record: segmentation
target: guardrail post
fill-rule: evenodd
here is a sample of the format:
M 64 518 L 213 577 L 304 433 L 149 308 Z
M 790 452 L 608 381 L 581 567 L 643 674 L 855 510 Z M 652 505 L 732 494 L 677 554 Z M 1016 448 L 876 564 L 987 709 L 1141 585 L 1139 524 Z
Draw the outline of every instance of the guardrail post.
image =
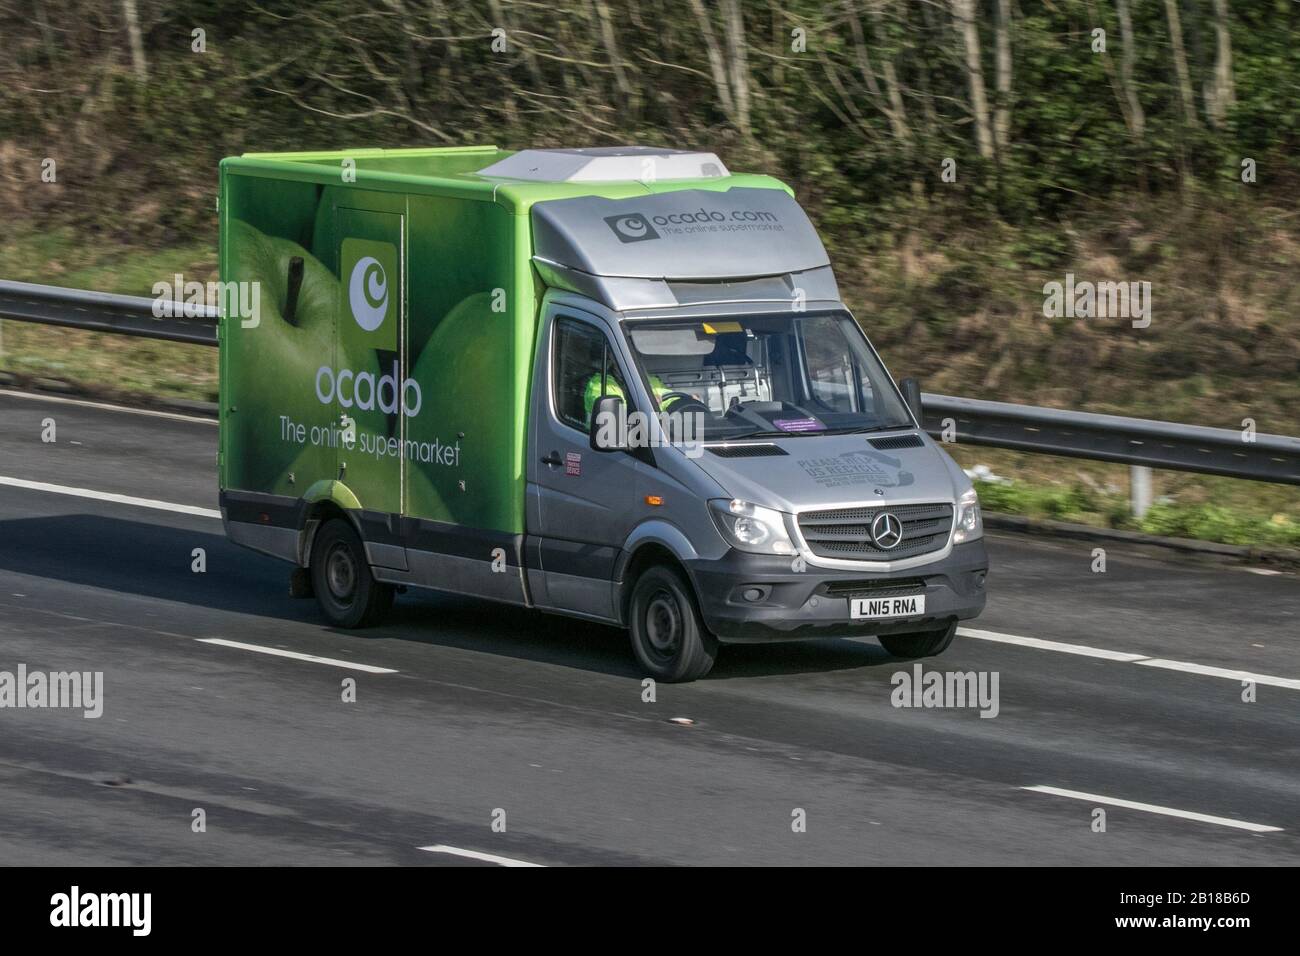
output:
M 1152 471 L 1148 466 L 1134 465 L 1130 467 L 1130 490 L 1131 512 L 1135 517 L 1140 518 L 1144 516 L 1153 503 L 1152 482 Z

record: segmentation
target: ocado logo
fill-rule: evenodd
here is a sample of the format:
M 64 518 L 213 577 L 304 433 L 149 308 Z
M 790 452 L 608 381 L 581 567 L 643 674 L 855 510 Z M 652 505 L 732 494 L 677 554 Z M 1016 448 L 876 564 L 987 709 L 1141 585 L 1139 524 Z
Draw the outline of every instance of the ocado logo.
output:
M 359 326 L 367 332 L 376 330 L 383 322 L 387 314 L 388 300 L 387 280 L 383 267 L 374 257 L 366 256 L 358 260 L 351 273 L 349 284 L 349 302 L 352 313 Z
M 381 375 L 377 381 L 372 373 L 365 371 L 358 373 L 346 368 L 336 372 L 328 366 L 320 366 L 315 379 L 315 395 L 322 404 L 329 404 L 336 399 L 342 408 L 356 408 L 368 411 L 376 408 L 386 414 L 396 413 L 400 401 L 402 414 L 411 418 L 418 414 L 422 405 L 422 394 L 419 384 L 412 378 L 406 378 L 398 389 L 399 366 L 394 360 L 391 374 Z
M 638 213 L 632 213 L 608 217 L 604 219 L 618 238 L 625 243 L 644 241 L 659 238 L 658 232 L 654 229 L 643 215 Z

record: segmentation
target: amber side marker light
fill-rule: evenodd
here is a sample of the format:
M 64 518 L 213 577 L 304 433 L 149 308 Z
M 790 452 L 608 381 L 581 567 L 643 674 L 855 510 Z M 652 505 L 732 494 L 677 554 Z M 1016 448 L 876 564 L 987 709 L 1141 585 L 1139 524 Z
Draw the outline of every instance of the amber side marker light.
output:
M 652 506 L 659 506 L 663 504 L 663 497 L 656 495 L 646 495 L 644 499 L 646 504 Z

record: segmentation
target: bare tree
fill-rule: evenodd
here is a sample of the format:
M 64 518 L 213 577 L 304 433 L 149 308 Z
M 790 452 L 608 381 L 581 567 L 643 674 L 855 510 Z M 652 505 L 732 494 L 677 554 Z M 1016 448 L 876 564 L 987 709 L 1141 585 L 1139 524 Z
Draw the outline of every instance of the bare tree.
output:
M 886 85 L 883 91 L 876 75 L 864 31 L 853 0 L 849 0 L 847 19 L 853 39 L 856 64 L 872 103 L 887 119 L 896 140 L 903 145 L 910 145 L 912 137 L 892 60 L 886 55 L 881 56 L 881 66 Z M 877 33 L 883 35 L 884 29 L 878 5 L 872 5 L 870 10 Z
M 747 138 L 750 134 L 750 104 L 748 70 L 745 54 L 745 38 L 743 20 L 738 0 L 723 0 L 722 6 L 726 36 L 726 49 L 718 42 L 711 16 L 701 0 L 690 0 L 690 5 L 697 20 L 704 43 L 712 77 L 720 105 L 734 126 Z
M 1205 94 L 1207 114 L 1213 126 L 1218 129 L 1224 124 L 1228 112 L 1235 104 L 1235 87 L 1232 66 L 1231 40 L 1228 21 L 1229 17 L 1227 0 L 1213 0 L 1214 10 L 1214 24 L 1216 36 L 1216 61 L 1212 79 L 1206 81 Z
M 890 104 L 892 121 L 895 122 L 897 132 L 906 141 L 911 142 L 911 133 L 906 110 L 901 94 L 901 85 L 897 76 L 893 60 L 889 55 L 882 55 L 881 60 L 882 71 L 885 81 L 885 88 Z M 881 4 L 877 3 L 871 6 L 870 11 L 878 39 L 883 40 L 885 33 L 885 26 L 881 12 Z
M 607 0 L 595 0 L 595 7 L 600 27 L 600 34 L 614 74 L 616 86 L 623 97 L 625 104 L 630 111 L 635 112 L 639 102 L 639 95 L 629 80 L 617 39 L 613 21 Z
M 1135 141 L 1142 142 L 1145 126 L 1145 114 L 1137 95 L 1133 77 L 1135 53 L 1131 15 L 1128 0 L 1115 0 L 1120 42 L 1120 66 L 1118 74 L 1109 56 L 1101 56 L 1101 63 L 1111 87 L 1128 132 Z M 1095 24 L 1103 22 L 1096 0 L 1087 0 L 1088 8 Z
M 742 133 L 748 137 L 750 130 L 750 87 L 747 57 L 747 41 L 744 26 L 744 22 L 739 0 L 722 0 L 722 4 L 730 63 L 731 85 L 735 102 L 737 124 Z
M 1197 125 L 1194 97 L 1182 33 L 1181 20 L 1177 0 L 1165 0 L 1166 14 L 1169 26 L 1172 52 L 1185 119 L 1189 125 Z
M 1010 35 L 1011 21 L 1011 0 L 998 0 L 998 13 L 996 27 L 996 77 L 997 99 L 994 124 L 994 132 L 999 161 L 1009 152 L 1012 70 L 1011 39 Z
M 971 110 L 976 130 L 977 145 L 981 156 L 987 159 L 993 158 L 994 148 L 989 119 L 989 110 L 981 61 L 980 42 L 973 6 L 973 0 L 951 0 L 956 30 L 963 44 L 966 68 L 970 92 Z
M 1115 0 L 1120 29 L 1121 49 L 1121 64 L 1120 69 L 1122 91 L 1127 108 L 1125 118 L 1131 134 L 1139 141 L 1143 138 L 1145 126 L 1145 115 L 1137 94 L 1133 74 L 1135 55 L 1133 30 L 1128 0 Z
M 137 78 L 142 81 L 147 80 L 148 74 L 144 50 L 142 34 L 139 21 L 136 0 L 122 0 L 123 13 L 126 24 L 132 61 L 133 70 Z

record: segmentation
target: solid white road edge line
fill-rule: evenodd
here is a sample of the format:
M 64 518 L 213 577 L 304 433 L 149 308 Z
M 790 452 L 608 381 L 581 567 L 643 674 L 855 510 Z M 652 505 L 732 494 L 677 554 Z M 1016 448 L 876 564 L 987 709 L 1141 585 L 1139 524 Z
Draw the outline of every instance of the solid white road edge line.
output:
M 328 665 L 375 674 L 391 674 L 400 672 L 393 669 L 312 655 L 297 652 L 238 642 L 220 638 L 195 638 L 197 642 L 266 654 L 268 655 Z
M 112 493 L 2 476 L 0 476 L 0 485 L 30 490 L 47 492 L 184 514 L 220 519 L 222 513 L 218 510 Z
M 956 631 L 958 635 L 984 640 L 1017 645 L 1040 649 L 1123 662 L 1134 662 L 1144 659 L 1149 655 L 1114 651 L 1086 646 L 1052 641 L 975 629 L 959 627 Z
M 1142 665 L 1183 672 L 1224 678 L 1239 681 L 1250 681 L 1258 684 L 1281 687 L 1289 689 L 1300 690 L 1300 679 L 1290 679 L 1257 674 L 1249 672 L 1186 662 L 1154 658 L 1149 658 L 1134 662 Z
M 21 399 L 67 404 L 125 413 L 214 425 L 219 424 L 215 418 L 205 417 L 145 408 L 135 408 L 109 403 L 6 389 L 0 389 L 0 396 L 9 396 Z
M 1300 679 L 1278 677 L 1239 670 L 1151 657 L 1146 655 L 1045 640 L 968 628 L 958 627 L 956 634 L 976 639 L 1104 659 L 1239 681 L 1248 680 L 1258 684 L 1296 690 L 1300 690 Z
M 493 863 L 508 867 L 544 867 L 544 864 L 533 863 L 481 852 L 439 844 L 418 848 L 423 851 L 441 853 Z
M 1283 828 L 1177 809 L 1048 786 L 1037 785 L 1019 788 L 1024 790 L 1086 801 L 1099 804 L 1137 810 L 1260 833 L 1269 832 L 1280 832 Z

